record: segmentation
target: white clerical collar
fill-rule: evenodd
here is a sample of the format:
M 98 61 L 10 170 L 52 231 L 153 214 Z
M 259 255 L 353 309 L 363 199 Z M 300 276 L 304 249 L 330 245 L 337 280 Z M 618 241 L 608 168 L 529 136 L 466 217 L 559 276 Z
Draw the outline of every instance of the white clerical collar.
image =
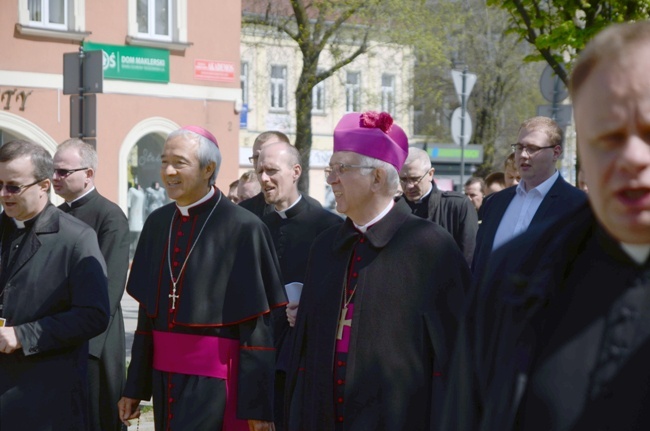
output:
M 379 221 L 388 214 L 388 213 L 392 208 L 394 205 L 394 201 L 391 199 L 387 207 L 377 216 L 369 222 L 364 225 L 357 225 L 355 222 L 354 225 L 360 232 L 365 233 L 369 227 L 373 225 Z
M 433 188 L 433 184 L 431 184 L 431 186 L 428 191 L 428 192 L 423 195 L 420 199 L 415 202 L 417 204 L 421 203 L 424 199 L 432 193 Z
M 299 195 L 295 202 L 289 206 L 289 207 L 284 210 L 278 211 L 280 210 L 275 209 L 275 205 L 274 208 L 275 212 L 283 219 L 287 219 L 288 218 L 286 214 L 286 212 L 299 203 L 302 198 L 302 196 L 300 193 Z
M 525 181 L 522 180 L 517 186 L 516 190 L 519 195 L 524 196 L 529 193 L 533 190 L 537 190 L 537 192 L 542 196 L 540 197 L 544 198 L 559 176 L 559 171 L 556 170 L 553 175 L 543 182 L 536 187 L 532 188 L 527 191 L 525 189 Z
M 71 207 L 73 203 L 81 199 L 94 190 L 95 190 L 95 188 L 93 185 L 90 189 L 83 194 L 77 198 L 69 202 L 65 202 Z
M 650 244 L 634 244 L 620 243 L 621 247 L 626 253 L 631 258 L 640 265 L 644 264 L 650 254 Z
M 14 218 L 13 220 L 15 224 L 18 229 L 24 229 L 25 227 L 25 221 L 20 221 Z
M 189 209 L 190 209 L 199 205 L 207 201 L 214 196 L 215 192 L 215 189 L 211 186 L 208 192 L 204 197 L 197 201 L 189 205 L 185 206 L 179 206 L 177 203 L 177 207 L 182 215 L 185 216 L 189 216 Z

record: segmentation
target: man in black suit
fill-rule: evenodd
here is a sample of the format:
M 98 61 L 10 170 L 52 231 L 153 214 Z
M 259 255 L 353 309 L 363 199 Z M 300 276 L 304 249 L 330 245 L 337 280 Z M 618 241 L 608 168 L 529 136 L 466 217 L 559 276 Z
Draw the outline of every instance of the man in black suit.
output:
M 0 429 L 5 430 L 88 430 L 87 387 L 88 340 L 105 330 L 109 320 L 109 304 L 104 260 L 99 249 L 96 236 L 89 226 L 75 218 L 60 211 L 49 202 L 52 172 L 52 157 L 41 145 L 27 141 L 12 141 L 0 147 L 0 202 L 4 208 L 0 221 L 1 264 L 0 269 Z
M 547 117 L 534 117 L 525 121 L 520 127 L 517 143 L 512 145 L 515 156 L 515 164 L 521 176 L 521 182 L 517 185 L 493 194 L 491 198 L 485 201 L 479 216 L 481 223 L 478 231 L 472 267 L 474 278 L 480 279 L 486 267 L 490 254 L 497 248 L 525 231 L 530 225 L 557 219 L 582 205 L 586 200 L 586 194 L 565 181 L 556 169 L 555 165 L 562 152 L 563 132 L 556 122 Z
M 118 413 L 117 406 L 125 380 L 125 338 L 123 317 L 120 303 L 124 290 L 128 268 L 129 252 L 129 226 L 124 213 L 117 205 L 99 194 L 95 188 L 94 182 L 97 166 L 97 154 L 93 147 L 78 139 L 70 139 L 60 144 L 54 157 L 54 170 L 53 183 L 55 192 L 67 201 L 58 208 L 81 220 L 93 228 L 97 235 L 100 248 L 107 265 L 108 283 L 111 317 L 108 329 L 100 335 L 90 340 L 88 376 L 90 391 L 90 417 L 91 429 L 99 431 L 118 430 L 122 428 Z

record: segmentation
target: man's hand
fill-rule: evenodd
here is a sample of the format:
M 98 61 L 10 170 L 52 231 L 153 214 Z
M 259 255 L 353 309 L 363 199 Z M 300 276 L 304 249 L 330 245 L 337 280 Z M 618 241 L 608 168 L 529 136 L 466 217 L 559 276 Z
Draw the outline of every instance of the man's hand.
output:
M 286 309 L 287 319 L 291 327 L 294 327 L 298 310 L 299 303 L 297 302 L 289 302 L 286 307 Z
M 139 408 L 140 400 L 126 397 L 122 397 L 118 403 L 118 408 L 120 420 L 127 426 L 131 426 L 129 420 L 136 419 L 140 417 L 141 412 Z
M 249 430 L 250 431 L 275 431 L 275 427 L 273 422 L 262 421 L 254 420 L 248 420 Z
M 22 346 L 17 337 L 14 327 L 0 327 L 0 353 L 10 354 L 19 349 L 23 347 Z

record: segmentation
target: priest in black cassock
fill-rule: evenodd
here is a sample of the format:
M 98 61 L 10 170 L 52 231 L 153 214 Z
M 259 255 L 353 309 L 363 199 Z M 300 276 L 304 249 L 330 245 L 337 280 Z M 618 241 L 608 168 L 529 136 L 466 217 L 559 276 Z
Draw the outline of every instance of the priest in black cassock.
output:
M 122 430 L 117 407 L 125 383 L 125 335 L 124 322 L 120 302 L 123 296 L 129 263 L 129 226 L 125 215 L 119 206 L 99 194 L 94 185 L 94 181 L 97 170 L 97 153 L 93 147 L 79 139 L 70 139 L 59 145 L 53 159 L 54 165 L 53 187 L 55 192 L 67 201 L 58 208 L 87 223 L 96 232 L 101 252 L 106 262 L 111 316 L 107 330 L 89 341 L 88 379 L 89 383 L 90 430 L 97 431 Z
M 258 175 L 265 201 L 272 206 L 273 211 L 261 218 L 269 228 L 278 257 L 283 281 L 290 301 L 287 307 L 295 313 L 298 305 L 300 288 L 303 284 L 310 248 L 315 238 L 328 227 L 342 224 L 342 218 L 305 199 L 298 189 L 298 181 L 302 172 L 299 150 L 287 143 L 280 142 L 263 146 L 258 162 Z M 276 427 L 283 429 L 282 419 L 285 375 L 288 368 L 291 351 L 291 329 L 284 307 L 276 315 L 274 331 L 276 335 L 277 359 L 276 365 L 275 420 Z
M 348 216 L 343 225 L 331 227 L 318 236 L 312 245 L 295 328 L 295 344 L 287 379 L 288 430 L 430 430 L 436 427 L 441 397 L 444 392 L 448 359 L 456 332 L 457 320 L 470 277 L 468 265 L 450 234 L 438 225 L 413 215 L 406 203 L 393 201 L 399 180 L 398 173 L 407 155 L 408 142 L 405 134 L 387 113 L 347 113 L 337 125 L 334 134 L 334 152 L 325 173 L 335 197 L 337 211 Z
M 290 144 L 290 141 L 287 135 L 278 131 L 265 131 L 256 137 L 252 150 L 252 155 L 249 159 L 253 166 L 253 170 L 257 173 L 258 162 L 262 148 L 267 145 L 282 142 Z M 265 215 L 274 212 L 273 205 L 267 202 L 263 192 L 260 192 L 252 197 L 239 202 L 240 206 L 250 211 L 261 218 Z M 313 206 L 321 206 L 319 202 L 307 195 L 303 195 L 304 199 L 309 201 Z
M 560 219 L 533 228 L 495 252 L 485 279 L 477 289 L 462 327 L 454 359 L 443 430 L 543 431 L 642 430 L 650 429 L 650 206 L 650 31 L 650 21 L 614 25 L 596 36 L 581 53 L 573 69 L 570 84 L 576 127 L 579 159 L 589 187 L 589 206 L 585 205 Z
M 259 218 L 229 201 L 214 184 L 221 160 L 216 138 L 202 127 L 187 126 L 170 134 L 163 147 L 161 176 L 169 197 L 175 201 L 156 210 L 147 219 L 137 248 L 126 290 L 141 304 L 124 395 L 119 404 L 121 418 L 125 423 L 139 415 L 138 402 L 153 397 L 156 430 L 204 430 L 244 431 L 273 429 L 273 393 L 275 354 L 270 322 L 270 310 L 286 304 L 286 297 L 281 284 L 278 263 L 268 230 Z

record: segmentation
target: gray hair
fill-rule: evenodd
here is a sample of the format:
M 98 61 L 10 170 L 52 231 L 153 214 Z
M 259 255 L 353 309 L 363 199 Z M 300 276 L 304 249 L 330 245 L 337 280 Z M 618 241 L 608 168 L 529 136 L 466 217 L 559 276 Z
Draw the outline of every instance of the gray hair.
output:
M 421 163 L 421 166 L 428 170 L 431 169 L 431 160 L 429 154 L 425 150 L 415 147 L 409 147 L 408 151 L 408 155 L 403 165 L 409 165 L 415 162 Z
M 376 169 L 383 169 L 386 173 L 386 192 L 392 196 L 396 193 L 399 188 L 399 175 L 397 169 L 392 165 L 384 161 L 357 153 L 360 161 L 359 165 L 370 166 Z M 361 175 L 369 175 L 372 171 L 368 169 L 361 169 Z
M 168 141 L 174 138 L 181 137 L 185 139 L 198 141 L 199 145 L 197 152 L 197 156 L 199 163 L 199 167 L 202 169 L 214 161 L 215 165 L 215 169 L 209 180 L 209 186 L 214 185 L 220 168 L 222 159 L 220 151 L 216 144 L 203 136 L 189 130 L 183 129 L 179 129 L 169 134 L 167 138 Z
M 96 172 L 98 164 L 98 158 L 96 150 L 89 144 L 80 139 L 76 138 L 72 138 L 65 141 L 60 144 L 57 149 L 57 152 L 64 150 L 71 149 L 77 150 L 78 153 L 82 160 L 83 167 L 91 169 Z

